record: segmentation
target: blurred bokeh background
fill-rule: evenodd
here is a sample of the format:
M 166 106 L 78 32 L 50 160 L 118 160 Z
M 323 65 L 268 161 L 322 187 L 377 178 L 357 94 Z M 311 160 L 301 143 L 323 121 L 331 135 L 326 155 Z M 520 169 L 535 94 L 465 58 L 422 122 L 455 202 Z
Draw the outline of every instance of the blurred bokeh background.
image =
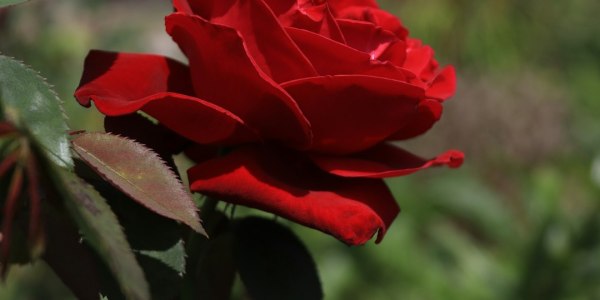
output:
M 465 150 L 466 164 L 459 170 L 435 169 L 388 181 L 403 210 L 381 244 L 349 248 L 325 234 L 292 225 L 306 243 L 316 259 L 327 299 L 600 299 L 600 0 L 549 1 L 545 0 L 380 0 L 381 5 L 401 18 L 414 36 L 433 46 L 441 63 L 455 65 L 459 73 L 458 93 L 445 107 L 443 119 L 426 135 L 405 143 L 406 148 L 431 156 L 450 148 Z M 108 1 L 104 0 L 54 1 L 35 0 L 0 12 L 0 52 L 24 61 L 36 69 L 53 84 L 63 100 L 73 129 L 101 130 L 101 117 L 92 109 L 86 110 L 75 104 L 72 94 L 78 83 L 84 57 L 91 48 L 117 51 L 159 53 L 182 59 L 182 55 L 164 31 L 163 17 L 172 10 L 168 0 Z M 72 297 L 44 264 L 12 268 L 7 283 L 0 286 L 0 299 L 68 299 Z

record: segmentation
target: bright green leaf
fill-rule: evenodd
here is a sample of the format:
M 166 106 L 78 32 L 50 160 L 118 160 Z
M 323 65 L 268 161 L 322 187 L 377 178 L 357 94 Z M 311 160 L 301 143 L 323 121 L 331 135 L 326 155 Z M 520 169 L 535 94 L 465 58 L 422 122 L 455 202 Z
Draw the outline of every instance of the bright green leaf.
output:
M 72 163 L 67 136 L 68 128 L 64 120 L 64 115 L 61 107 L 61 103 L 56 94 L 39 74 L 13 59 L 0 55 L 0 102 L 6 119 L 21 129 L 27 131 L 37 144 L 41 146 L 52 160 L 59 165 L 70 167 Z M 4 5 L 5 1 L 0 3 Z
M 273 221 L 255 217 L 241 219 L 235 226 L 234 235 L 234 254 L 241 279 L 252 299 L 262 299 L 266 300 L 275 299 L 301 300 L 306 299 L 323 299 L 323 293 L 316 268 L 311 256 L 300 240 L 288 229 Z
M 124 295 L 129 299 L 150 299 L 149 286 L 145 279 L 144 274 L 133 253 L 120 226 L 116 217 L 104 199 L 90 186 L 74 175 L 62 169 L 55 168 L 54 176 L 56 183 L 64 197 L 66 206 L 75 219 L 86 240 L 98 253 L 106 263 L 118 282 Z
M 29 1 L 27 0 L 0 0 L 0 8 L 2 8 L 6 6 L 18 4 L 21 3 Z
M 190 194 L 176 176 L 156 154 L 141 144 L 125 138 L 105 133 L 84 133 L 72 140 L 73 148 L 88 165 L 93 168 L 116 187 L 144 206 L 160 215 L 182 222 L 201 234 L 206 234 L 201 224 L 196 207 Z

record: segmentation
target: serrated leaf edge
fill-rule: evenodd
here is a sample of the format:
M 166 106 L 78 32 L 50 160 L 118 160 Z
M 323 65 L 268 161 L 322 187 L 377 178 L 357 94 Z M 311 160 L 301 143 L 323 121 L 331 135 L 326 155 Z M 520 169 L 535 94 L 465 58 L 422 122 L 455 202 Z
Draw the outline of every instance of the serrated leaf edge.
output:
M 43 77 L 41 73 L 25 63 L 25 62 L 12 56 L 5 55 L 0 51 L 0 57 L 3 57 L 13 61 L 22 67 L 27 71 L 32 73 L 34 75 L 45 85 L 52 96 L 57 103 L 66 127 L 65 135 L 70 129 L 69 122 L 69 118 L 64 109 L 64 102 L 58 95 L 54 88 L 54 85 L 50 84 L 47 79 Z M 65 161 L 58 155 L 54 153 L 48 149 L 43 144 L 39 143 L 34 139 L 36 146 L 42 148 L 45 152 L 50 154 L 58 160 L 63 162 L 65 166 L 71 165 L 70 163 Z M 21 4 L 19 3 L 15 4 L 12 5 Z M 29 129 L 27 129 L 27 130 L 29 134 Z
M 22 1 L 17 3 L 7 4 L 1 5 L 0 3 L 0 9 L 7 8 L 13 6 L 20 5 L 26 2 L 28 2 L 31 0 L 24 0 Z
M 139 264 L 135 256 L 135 252 L 130 245 L 125 234 L 124 227 L 118 222 L 118 218 L 110 208 L 109 210 L 104 212 L 109 216 L 117 220 L 116 227 L 123 235 L 122 246 L 129 250 L 133 258 L 143 277 L 145 285 L 144 289 L 149 293 L 149 287 L 146 280 L 146 276 L 143 269 Z M 75 178 L 72 184 L 78 184 L 82 186 L 82 189 L 88 189 L 93 191 L 98 194 L 99 197 L 103 198 L 95 188 L 93 185 L 87 183 L 70 170 L 65 170 Z M 112 244 L 101 243 L 101 245 L 97 245 L 92 248 L 100 248 L 95 250 L 102 255 L 102 252 L 113 253 L 115 248 Z M 86 224 L 85 226 L 94 228 L 94 226 L 80 216 L 73 216 Z M 122 280 L 117 279 L 120 288 L 124 293 L 128 294 L 128 290 L 121 281 Z M 113 263 L 108 261 L 104 258 L 101 259 L 108 265 L 110 271 L 114 273 L 113 267 Z M 81 233 L 83 238 L 86 239 L 86 234 Z M 72 201 L 72 205 L 79 205 L 73 201 Z M 91 241 L 90 240 L 89 244 L 97 244 Z M 119 277 L 116 273 L 114 277 Z M 108 203 L 105 204 L 109 207 Z M 65 178 L 61 179 L 65 181 Z
M 141 147 L 145 155 L 149 155 L 158 160 L 163 168 L 165 168 L 169 174 L 177 181 L 184 192 L 190 194 L 173 170 L 166 163 L 157 153 L 148 148 L 144 145 L 132 139 L 119 135 L 108 133 L 90 132 L 92 133 L 82 133 L 86 135 L 106 135 L 119 138 L 123 140 L 134 144 Z M 127 178 L 123 176 L 113 168 L 107 165 L 100 159 L 88 151 L 73 143 L 71 144 L 75 152 L 79 154 L 77 149 L 92 157 L 102 165 L 117 175 L 143 194 L 148 195 L 145 191 L 141 189 Z M 193 198 L 190 198 L 193 205 L 193 212 L 200 226 L 197 228 L 188 222 L 183 222 L 199 233 L 207 235 L 202 225 L 202 222 L 199 216 L 199 208 L 194 203 Z M 133 198 L 131 194 L 124 190 L 117 184 L 106 176 L 103 172 L 100 172 L 97 168 L 93 167 L 102 177 L 127 195 Z M 167 211 L 172 211 L 160 203 L 153 200 L 150 200 Z M 155 211 L 140 201 L 136 201 L 151 210 Z M 178 217 L 182 214 L 175 213 Z M 153 199 L 153 197 L 146 197 L 149 199 Z

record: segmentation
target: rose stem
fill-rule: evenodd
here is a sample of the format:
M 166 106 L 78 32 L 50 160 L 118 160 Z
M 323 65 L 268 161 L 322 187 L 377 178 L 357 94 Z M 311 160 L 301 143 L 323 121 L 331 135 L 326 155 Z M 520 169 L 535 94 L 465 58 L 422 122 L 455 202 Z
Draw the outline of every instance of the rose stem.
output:
M 14 171 L 10 185 L 4 208 L 4 218 L 2 226 L 2 233 L 3 235 L 0 247 L 0 277 L 5 278 L 10 251 L 10 243 L 13 219 L 15 212 L 16 204 L 20 194 L 23 183 L 23 178 L 22 169 L 19 165 Z
M 40 216 L 41 208 L 40 210 L 41 200 L 39 190 L 39 178 L 38 176 L 36 160 L 34 155 L 30 155 L 27 161 L 26 167 L 28 182 L 28 194 L 30 198 L 30 208 L 29 231 L 30 246 L 33 250 L 34 255 L 41 250 L 43 239 L 42 241 L 40 222 L 41 214 Z
M 4 175 L 16 162 L 19 154 L 18 151 L 14 151 L 14 152 L 8 155 L 0 164 L 0 180 Z
M 10 123 L 6 122 L 0 122 L 0 137 L 13 132 L 14 131 L 14 127 Z

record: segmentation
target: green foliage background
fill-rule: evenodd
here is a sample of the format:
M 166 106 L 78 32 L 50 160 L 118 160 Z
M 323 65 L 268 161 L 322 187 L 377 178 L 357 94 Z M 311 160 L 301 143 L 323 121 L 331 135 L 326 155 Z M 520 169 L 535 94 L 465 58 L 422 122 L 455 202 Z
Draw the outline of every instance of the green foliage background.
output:
M 403 210 L 381 244 L 350 248 L 321 233 L 290 224 L 306 243 L 315 257 L 327 299 L 598 299 L 600 295 L 600 23 L 600 2 L 592 0 L 549 1 L 491 0 L 380 1 L 381 5 L 401 17 L 413 36 L 433 46 L 443 64 L 454 64 L 459 72 L 459 92 L 445 107 L 445 116 L 429 134 L 404 144 L 407 148 L 426 155 L 433 155 L 449 148 L 463 149 L 468 157 L 460 170 L 435 169 L 388 181 Z M 172 10 L 166 0 L 139 1 L 43 1 L 37 0 L 0 11 L 0 52 L 26 62 L 55 84 L 59 95 L 65 102 L 72 129 L 102 130 L 99 113 L 78 107 L 71 95 L 78 83 L 84 57 L 90 48 L 120 51 L 159 53 L 184 59 L 164 31 L 162 17 Z M 13 268 L 5 285 L 0 286 L 0 299 L 67 299 L 70 295 L 44 264 Z

